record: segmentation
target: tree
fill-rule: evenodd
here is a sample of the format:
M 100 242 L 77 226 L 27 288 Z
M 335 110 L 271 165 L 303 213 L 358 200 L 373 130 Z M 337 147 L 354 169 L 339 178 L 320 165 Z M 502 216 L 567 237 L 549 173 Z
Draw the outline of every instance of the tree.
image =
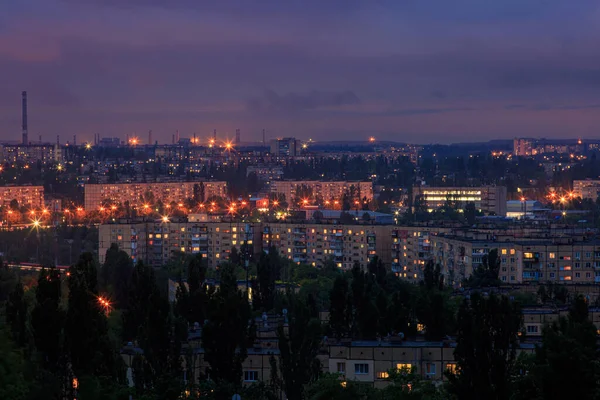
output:
M 364 212 L 362 216 L 362 220 L 366 223 L 369 223 L 371 220 L 371 216 L 368 212 Z
M 246 295 L 238 289 L 233 266 L 225 263 L 221 268 L 220 286 L 210 299 L 208 309 L 209 313 L 207 323 L 203 326 L 202 335 L 202 341 L 205 352 L 205 359 L 210 365 L 210 375 L 219 390 L 218 397 L 223 398 L 234 393 L 228 393 L 231 389 L 235 390 L 241 387 L 242 363 L 247 356 L 248 339 L 250 335 L 249 329 L 250 309 Z
M 340 214 L 339 219 L 339 223 L 342 224 L 351 224 L 355 222 L 354 217 L 349 213 L 345 211 L 342 211 Z
M 464 212 L 464 217 L 467 224 L 471 226 L 475 224 L 476 220 L 477 211 L 474 203 L 472 202 L 468 202 L 465 207 Z
M 252 285 L 255 289 L 253 299 L 253 306 L 255 310 L 262 309 L 265 311 L 270 311 L 273 307 L 273 303 L 276 290 L 276 282 L 280 277 L 281 269 L 283 262 L 276 251 L 271 251 L 275 248 L 271 248 L 268 254 L 263 252 L 257 263 L 257 272 L 256 285 Z
M 348 283 L 344 276 L 339 276 L 335 279 L 333 287 L 330 293 L 329 325 L 334 337 L 338 340 L 348 335 L 350 330 L 350 323 L 351 315 L 348 309 L 348 298 L 349 294 Z
M 81 377 L 86 375 L 109 376 L 116 374 L 115 363 L 115 356 L 108 339 L 108 326 L 103 307 L 99 302 L 97 286 L 97 270 L 92 253 L 83 253 L 77 263 L 69 268 L 68 289 L 69 287 L 68 308 L 65 325 L 65 342 L 73 372 L 76 376 Z
M 313 212 L 312 217 L 313 220 L 318 223 L 322 221 L 324 217 L 323 212 L 317 210 Z
M 31 319 L 34 341 L 42 360 L 42 366 L 48 370 L 53 372 L 59 363 L 60 358 L 63 351 L 63 327 L 65 320 L 65 314 L 60 304 L 62 296 L 61 278 L 59 273 L 56 269 L 52 268 L 48 270 L 42 269 L 38 278 L 38 284 L 36 292 L 36 304 L 32 312 Z
M 416 312 L 418 320 L 425 326 L 425 336 L 427 340 L 440 340 L 445 336 L 453 332 L 454 318 L 454 312 L 450 308 L 450 299 L 444 290 L 444 282 L 439 265 L 433 266 L 433 262 L 429 261 L 425 266 L 424 271 L 424 278 L 419 287 L 417 302 Z
M 598 354 L 596 327 L 589 319 L 587 305 L 583 297 L 579 296 L 574 300 L 567 318 L 563 317 L 543 329 L 541 346 L 537 347 L 534 356 L 530 358 L 527 369 L 529 373 L 519 375 L 516 381 L 517 388 L 520 395 L 517 399 L 535 398 L 544 399 L 561 399 L 565 398 L 584 399 L 597 399 L 600 394 L 597 383 L 600 378 L 600 368 L 598 364 Z M 562 385 L 561 382 L 569 382 L 568 386 Z
M 28 394 L 28 387 L 25 378 L 25 365 L 22 354 L 14 345 L 9 338 L 9 334 L 4 330 L 0 329 L 0 399 L 25 400 Z
M 13 340 L 21 348 L 25 346 L 27 341 L 27 322 L 28 318 L 27 307 L 27 303 L 24 296 L 24 291 L 22 283 L 18 281 L 13 291 L 9 296 L 6 306 L 6 318 L 11 330 Z
M 463 301 L 458 314 L 458 329 L 457 344 L 454 355 L 457 362 L 458 372 L 454 374 L 448 374 L 449 383 L 448 390 L 460 399 L 471 400 L 486 399 L 499 400 L 510 399 L 510 383 L 509 378 L 514 364 L 519 331 L 522 323 L 522 317 L 517 305 L 509 301 L 507 297 L 498 297 L 492 294 L 488 299 L 475 292 L 470 298 Z
M 497 286 L 501 283 L 499 279 L 500 264 L 500 260 L 497 249 L 492 249 L 488 254 L 483 256 L 482 264 L 475 269 L 470 277 L 466 280 L 465 285 L 471 287 L 488 287 Z
M 282 378 L 276 377 L 276 381 L 280 378 L 281 385 L 286 395 L 289 400 L 303 400 L 303 392 L 306 385 L 316 380 L 320 373 L 320 362 L 317 357 L 322 337 L 320 323 L 317 315 L 313 314 L 308 304 L 297 296 L 290 294 L 288 296 L 289 307 L 288 311 L 289 321 L 286 332 L 283 324 L 278 327 L 278 342 L 280 353 L 279 372 Z
M 133 268 L 133 264 L 130 256 L 125 252 L 119 249 L 118 245 L 112 244 L 106 253 L 105 262 L 100 273 L 100 284 L 104 291 L 111 294 L 111 297 L 119 307 L 126 307 L 128 300 L 128 288 Z

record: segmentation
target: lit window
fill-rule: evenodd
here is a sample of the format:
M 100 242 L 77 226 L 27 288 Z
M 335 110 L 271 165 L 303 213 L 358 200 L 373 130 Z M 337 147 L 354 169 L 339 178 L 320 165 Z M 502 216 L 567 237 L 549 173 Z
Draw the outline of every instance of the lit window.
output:
M 403 370 L 410 371 L 412 368 L 412 364 L 408 363 L 400 363 L 395 367 L 399 370 Z
M 447 364 L 446 365 L 446 370 L 448 373 L 453 375 L 456 374 L 457 370 L 457 364 L 455 363 L 449 363 Z
M 389 373 L 386 371 L 379 371 L 381 372 L 377 372 L 377 378 L 380 379 L 388 379 L 389 377 Z
M 502 249 L 501 251 L 502 255 L 506 255 L 507 253 L 507 249 Z
M 185 252 L 185 247 L 182 247 L 180 248 L 181 252 Z
M 338 362 L 336 366 L 337 368 L 337 373 L 344 374 L 345 372 L 345 366 L 346 366 L 345 362 Z
M 556 257 L 555 253 L 549 253 L 549 258 L 551 259 L 555 259 Z
M 216 258 L 220 258 L 220 253 L 216 253 L 215 256 Z
M 122 236 L 120 235 L 118 235 L 117 238 L 117 240 L 120 240 L 118 241 L 122 240 Z
M 513 255 L 515 254 L 515 249 L 510 249 L 510 254 Z

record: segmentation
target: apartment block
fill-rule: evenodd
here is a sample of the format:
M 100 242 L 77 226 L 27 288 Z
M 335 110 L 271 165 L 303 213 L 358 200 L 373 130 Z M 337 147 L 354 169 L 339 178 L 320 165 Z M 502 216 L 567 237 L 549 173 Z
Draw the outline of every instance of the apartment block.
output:
M 464 210 L 467 204 L 471 202 L 475 204 L 476 209 L 486 214 L 490 214 L 502 216 L 506 216 L 506 209 L 507 191 L 505 186 L 459 187 L 437 187 L 413 186 L 413 205 L 419 197 L 424 203 L 428 211 L 432 211 L 442 207 L 449 201 L 455 205 L 460 210 Z
M 309 199 L 311 203 L 315 200 L 317 196 L 321 197 L 324 201 L 328 201 L 332 202 L 337 201 L 341 203 L 342 198 L 344 194 L 351 195 L 353 201 L 365 199 L 369 201 L 373 199 L 373 187 L 372 182 L 356 181 L 272 181 L 270 187 L 270 193 L 275 194 L 284 195 L 287 202 L 291 204 L 292 199 L 296 196 L 297 191 L 305 189 L 312 191 L 313 199 Z
M 356 262 L 365 268 L 370 260 L 377 255 L 386 265 L 390 265 L 391 230 L 393 226 L 389 225 L 351 225 L 329 224 L 292 224 L 282 223 L 270 224 L 264 223 L 262 227 L 262 242 L 264 251 L 268 251 L 269 247 L 273 246 L 284 256 L 297 263 L 304 263 L 316 266 L 322 266 L 328 259 L 332 259 L 339 268 L 351 269 Z
M 500 260 L 499 278 L 503 283 L 515 284 L 534 282 L 574 283 L 585 284 L 600 282 L 600 241 L 581 237 L 560 237 L 544 239 L 534 238 L 522 238 L 518 237 L 503 241 L 493 237 L 485 238 L 472 237 L 468 238 L 449 235 L 440 235 L 432 238 L 432 259 L 441 266 L 447 281 L 455 286 L 459 286 L 463 279 L 468 278 L 476 268 L 482 264 L 484 258 L 492 250 L 497 249 Z
M 30 186 L 26 185 L 24 186 L 4 186 L 0 187 L 0 204 L 5 205 L 9 205 L 12 200 L 16 200 L 20 207 L 36 208 L 40 208 L 44 207 L 44 186 Z
M 448 232 L 450 228 L 426 227 L 394 227 L 392 230 L 391 247 L 392 253 L 391 270 L 401 277 L 416 282 L 418 282 L 423 279 L 423 270 L 424 266 L 431 258 L 431 238 L 441 233 Z
M 39 161 L 44 164 L 47 163 L 58 162 L 62 160 L 62 150 L 60 146 L 55 144 L 36 144 L 24 145 L 20 144 L 16 145 L 5 144 L 0 146 L 0 157 L 3 162 L 16 162 L 18 161 L 30 163 L 34 163 Z
M 114 242 L 136 262 L 140 260 L 152 266 L 160 266 L 166 264 L 176 253 L 193 254 L 200 254 L 207 259 L 208 266 L 213 268 L 223 261 L 227 261 L 232 248 L 236 247 L 238 251 L 245 242 L 254 254 L 260 253 L 260 231 L 255 229 L 254 225 L 241 222 L 157 222 L 118 223 L 102 224 L 99 228 L 99 263 L 104 263 L 106 252 Z
M 149 194 L 157 201 L 159 200 L 166 204 L 173 201 L 178 202 L 194 197 L 194 187 L 197 185 L 201 187 L 204 194 L 204 200 L 213 197 L 227 198 L 227 183 L 224 181 L 199 181 L 197 182 L 177 182 L 143 183 L 105 184 L 86 184 L 84 188 L 84 204 L 86 211 L 94 210 L 98 208 L 104 200 L 109 200 L 120 203 L 128 201 L 133 205 L 140 203 L 142 198 L 146 198 Z
M 600 191 L 600 180 L 585 179 L 587 180 L 573 180 L 573 193 L 575 197 L 579 197 L 583 199 L 590 199 L 594 201 L 598 199 Z

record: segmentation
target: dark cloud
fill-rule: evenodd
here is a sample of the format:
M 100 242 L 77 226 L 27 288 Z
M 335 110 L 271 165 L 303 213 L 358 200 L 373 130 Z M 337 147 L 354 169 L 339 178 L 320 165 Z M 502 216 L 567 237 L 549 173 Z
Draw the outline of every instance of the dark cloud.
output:
M 359 104 L 360 100 L 354 92 L 350 91 L 332 92 L 312 91 L 308 93 L 288 93 L 281 96 L 272 90 L 266 90 L 262 97 L 255 97 L 247 101 L 247 110 L 254 112 L 292 112 L 342 106 Z

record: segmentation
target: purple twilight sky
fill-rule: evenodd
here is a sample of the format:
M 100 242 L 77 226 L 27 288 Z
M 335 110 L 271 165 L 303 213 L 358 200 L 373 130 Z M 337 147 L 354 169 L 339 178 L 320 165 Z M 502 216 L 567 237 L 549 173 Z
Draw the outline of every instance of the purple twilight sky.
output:
M 0 140 L 20 139 L 20 91 L 29 91 L 29 138 L 54 141 L 58 133 L 64 143 L 76 133 L 79 141 L 92 140 L 93 133 L 123 137 L 136 133 L 144 140 L 150 128 L 157 140 L 168 143 L 177 128 L 183 138 L 195 133 L 204 138 L 216 128 L 220 137 L 233 137 L 236 127 L 241 129 L 242 141 L 259 140 L 264 127 L 270 136 L 292 136 L 322 140 L 365 140 L 370 134 L 382 139 L 421 143 L 475 141 L 518 136 L 566 137 L 600 137 L 600 3 L 590 0 L 238 0 L 22 0 L 4 2 L 0 16 Z

